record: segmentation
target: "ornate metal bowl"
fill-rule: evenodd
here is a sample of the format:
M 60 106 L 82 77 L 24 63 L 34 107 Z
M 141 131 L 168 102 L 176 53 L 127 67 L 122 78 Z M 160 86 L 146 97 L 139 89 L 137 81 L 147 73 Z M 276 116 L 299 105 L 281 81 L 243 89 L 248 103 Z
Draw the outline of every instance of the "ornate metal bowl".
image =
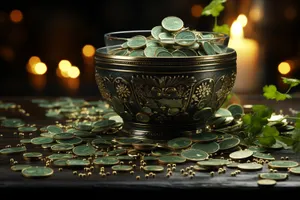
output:
M 208 56 L 178 57 L 167 58 L 167 57 L 152 58 L 146 57 L 136 57 L 109 55 L 107 46 L 97 49 L 95 56 L 95 78 L 103 100 L 107 101 L 124 120 L 124 129 L 135 135 L 172 137 L 176 137 L 182 133 L 193 132 L 203 128 L 208 119 L 219 109 L 232 89 L 234 85 L 236 77 L 236 53 L 234 49 L 228 48 L 226 53 Z

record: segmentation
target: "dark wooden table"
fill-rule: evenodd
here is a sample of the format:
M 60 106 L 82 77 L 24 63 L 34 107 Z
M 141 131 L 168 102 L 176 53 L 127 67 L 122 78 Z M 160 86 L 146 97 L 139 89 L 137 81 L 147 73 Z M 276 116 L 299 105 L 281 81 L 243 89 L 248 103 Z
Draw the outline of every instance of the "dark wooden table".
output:
M 7 194 L 11 196 L 23 194 L 30 194 L 30 198 L 36 192 L 46 192 L 42 195 L 53 195 L 53 192 L 62 191 L 69 195 L 69 197 L 92 192 L 102 198 L 104 193 L 108 193 L 112 197 L 119 194 L 131 194 L 133 199 L 138 192 L 142 192 L 145 198 L 148 194 L 154 197 L 157 192 L 175 193 L 177 192 L 185 194 L 196 194 L 195 199 L 207 193 L 213 197 L 223 197 L 228 194 L 230 199 L 239 193 L 246 196 L 253 197 L 258 197 L 263 194 L 270 195 L 297 193 L 300 191 L 300 176 L 289 174 L 288 180 L 284 181 L 279 181 L 274 187 L 262 188 L 257 185 L 258 173 L 268 171 L 266 164 L 263 169 L 257 172 L 243 172 L 235 177 L 229 175 L 235 169 L 227 169 L 226 174 L 217 174 L 212 178 L 208 172 L 197 172 L 194 178 L 183 177 L 179 171 L 182 168 L 189 166 L 194 163 L 187 163 L 177 166 L 176 170 L 170 178 L 166 178 L 166 172 L 158 173 L 156 178 L 144 178 L 144 172 L 137 170 L 134 175 L 127 173 L 120 173 L 116 176 L 111 175 L 104 178 L 98 174 L 99 168 L 90 176 L 81 178 L 72 174 L 73 169 L 65 169 L 61 172 L 55 166 L 53 176 L 39 179 L 34 179 L 24 178 L 20 172 L 15 172 L 10 169 L 10 158 L 13 158 L 21 163 L 26 163 L 21 154 L 16 155 L 0 155 L 0 195 Z M 20 112 L 16 109 L 0 110 L 0 116 L 5 116 L 8 118 L 22 118 L 27 124 L 35 124 L 39 127 L 55 123 L 54 119 L 45 117 L 45 110 L 32 103 L 31 100 L 38 97 L 2 97 L 0 101 L 7 102 L 13 102 L 21 106 L 25 113 Z M 266 104 L 271 106 L 277 111 L 283 110 L 283 112 L 290 115 L 292 110 L 300 110 L 300 98 L 296 97 L 290 100 L 284 102 L 268 101 L 259 96 L 250 96 L 240 95 L 240 103 L 245 104 Z M 16 146 L 22 137 L 13 134 L 17 130 L 0 127 L 0 134 L 4 135 L 0 139 L 0 149 L 8 145 Z M 273 154 L 278 160 L 283 156 L 287 156 L 292 160 L 300 162 L 300 154 L 296 154 L 288 150 L 281 150 Z M 42 152 L 45 157 L 53 152 L 46 149 L 42 149 L 32 145 L 27 145 L 29 150 Z M 99 100 L 98 96 L 85 99 L 89 100 Z M 33 136 L 22 136 L 25 138 L 32 137 L 39 134 L 35 132 Z M 37 98 L 54 99 L 50 97 L 39 97 Z M 141 176 L 141 180 L 136 180 L 137 175 Z M 38 162 L 35 164 L 39 165 L 42 163 Z M 25 115 L 29 112 L 30 116 Z

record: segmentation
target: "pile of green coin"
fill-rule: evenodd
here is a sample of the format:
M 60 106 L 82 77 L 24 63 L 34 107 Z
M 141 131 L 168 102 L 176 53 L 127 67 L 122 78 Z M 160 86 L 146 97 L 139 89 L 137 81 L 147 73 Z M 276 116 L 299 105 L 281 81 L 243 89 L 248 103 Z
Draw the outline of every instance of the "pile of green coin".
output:
M 260 171 L 252 176 L 258 177 L 258 185 L 275 185 L 277 180 L 285 180 L 290 173 L 299 174 L 298 162 L 287 160 L 278 160 L 267 151 L 283 148 L 281 144 L 277 143 L 272 147 L 255 146 L 245 147 L 235 133 L 241 125 L 239 121 L 244 112 L 243 106 L 232 104 L 225 108 L 220 108 L 211 119 L 208 124 L 212 129 L 188 136 L 174 138 L 170 140 L 154 140 L 138 137 L 133 137 L 121 131 L 122 125 L 119 117 L 111 108 L 101 101 L 86 101 L 82 99 L 60 98 L 53 101 L 38 99 L 31 101 L 38 106 L 45 108 L 46 113 L 57 111 L 60 120 L 55 124 L 51 124 L 44 126 L 27 124 L 25 119 L 0 117 L 1 127 L 7 128 L 23 134 L 17 146 L 6 146 L 0 150 L 0 155 L 11 155 L 11 170 L 20 172 L 25 178 L 47 177 L 65 169 L 72 169 L 74 174 L 80 177 L 95 175 L 105 177 L 111 174 L 124 173 L 136 174 L 136 179 L 140 180 L 142 175 L 146 178 L 158 176 L 170 178 L 175 172 L 185 177 L 193 178 L 198 173 L 209 173 L 213 177 L 216 170 L 219 174 L 228 172 L 231 176 L 235 176 L 242 171 Z M 291 129 L 287 124 L 273 122 L 273 126 L 279 126 L 286 132 Z M 16 160 L 15 154 L 22 154 L 23 160 Z M 57 115 L 45 115 L 51 119 L 57 120 Z M 277 169 L 283 173 L 272 173 Z M 11 105 L 7 103 L 2 104 Z
M 163 19 L 160 25 L 156 26 L 151 29 L 151 36 L 137 35 L 131 38 L 129 38 L 118 48 L 112 49 L 108 54 L 125 56 L 142 57 L 176 57 L 199 56 L 211 55 L 220 54 L 226 52 L 225 36 L 222 37 L 213 33 L 206 33 L 190 29 L 184 26 L 184 22 L 179 18 L 175 16 L 170 16 Z

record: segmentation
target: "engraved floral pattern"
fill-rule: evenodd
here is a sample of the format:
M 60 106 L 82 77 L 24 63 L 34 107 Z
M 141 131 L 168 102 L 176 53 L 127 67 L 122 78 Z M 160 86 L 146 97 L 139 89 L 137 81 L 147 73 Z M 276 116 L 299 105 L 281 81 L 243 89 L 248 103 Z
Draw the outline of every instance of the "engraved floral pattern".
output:
M 97 72 L 95 75 L 95 79 L 97 83 L 100 93 L 103 98 L 108 101 L 111 101 L 111 95 L 109 91 L 107 90 L 105 85 L 104 80 Z
M 116 88 L 116 92 L 119 98 L 124 99 L 128 98 L 129 97 L 131 93 L 129 89 L 125 84 L 121 83 L 117 85 Z

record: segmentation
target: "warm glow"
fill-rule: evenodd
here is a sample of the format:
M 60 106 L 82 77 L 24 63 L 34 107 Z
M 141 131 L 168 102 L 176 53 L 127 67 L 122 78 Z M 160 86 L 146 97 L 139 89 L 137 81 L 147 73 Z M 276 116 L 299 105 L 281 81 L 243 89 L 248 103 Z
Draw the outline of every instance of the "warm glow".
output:
M 68 71 L 71 66 L 71 63 L 67 60 L 61 60 L 58 65 L 60 70 L 63 71 Z
M 239 21 L 235 20 L 232 25 L 230 31 L 231 37 L 234 38 L 243 38 L 244 36 L 243 27 L 241 23 Z
M 198 4 L 194 4 L 196 5 L 193 5 L 191 9 L 191 13 L 193 17 L 200 17 L 202 13 L 203 8 L 202 7 L 202 6 Z
M 87 57 L 91 57 L 94 56 L 95 52 L 95 47 L 91 45 L 85 45 L 82 50 L 83 55 Z
M 68 77 L 73 78 L 77 78 L 80 74 L 80 70 L 77 68 L 79 67 L 73 66 L 69 68 L 68 73 Z
M 10 47 L 4 47 L 0 48 L 0 56 L 1 56 L 7 61 L 11 61 L 13 60 L 15 55 L 13 49 Z
M 36 56 L 32 56 L 28 61 L 27 67 L 27 71 L 31 73 L 34 73 L 34 68 L 37 63 L 41 62 L 40 58 Z
M 33 72 L 38 75 L 42 75 L 46 73 L 47 69 L 47 67 L 45 63 L 41 62 L 40 62 L 34 65 L 34 67 Z
M 252 20 L 256 22 L 262 19 L 263 15 L 263 13 L 259 7 L 255 8 L 254 8 L 250 10 L 249 16 Z
M 281 62 L 278 66 L 278 70 L 281 74 L 286 75 L 287 74 L 291 71 L 291 67 L 289 63 L 287 62 Z
M 294 20 L 297 16 L 297 11 L 295 7 L 289 6 L 291 7 L 287 7 L 284 11 L 285 18 L 289 20 Z
M 13 10 L 12 12 L 11 10 L 10 17 L 11 21 L 15 23 L 21 22 L 23 18 L 23 14 L 22 13 L 20 10 Z
M 248 21 L 247 17 L 243 14 L 240 14 L 237 19 L 237 21 L 241 23 L 242 27 L 245 27 L 246 26 Z

